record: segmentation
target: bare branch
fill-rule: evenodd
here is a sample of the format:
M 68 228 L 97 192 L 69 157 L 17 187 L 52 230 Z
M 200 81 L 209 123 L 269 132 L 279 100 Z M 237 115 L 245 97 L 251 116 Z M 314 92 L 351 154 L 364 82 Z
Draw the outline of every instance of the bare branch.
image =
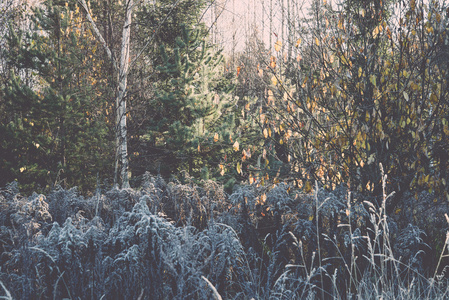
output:
M 108 46 L 105 40 L 101 34 L 98 28 L 93 20 L 88 8 L 87 4 L 85 0 L 78 0 L 78 1 L 84 9 L 86 12 L 86 16 L 88 20 L 92 27 L 95 34 L 103 46 L 108 56 L 108 57 L 111 61 L 115 70 L 118 70 L 117 62 L 116 61 L 111 50 Z
M 202 276 L 200 277 L 205 281 L 212 291 L 213 295 L 215 300 L 222 300 L 222 298 L 220 294 L 218 292 L 214 286 L 206 277 Z

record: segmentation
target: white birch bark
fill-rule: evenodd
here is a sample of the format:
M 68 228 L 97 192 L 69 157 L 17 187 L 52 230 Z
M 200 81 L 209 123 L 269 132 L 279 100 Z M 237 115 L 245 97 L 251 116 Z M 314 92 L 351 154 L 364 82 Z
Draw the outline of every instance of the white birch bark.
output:
M 117 108 L 117 124 L 119 128 L 119 145 L 118 149 L 120 150 L 121 170 L 122 188 L 129 188 L 129 180 L 128 173 L 129 167 L 127 145 L 127 120 L 126 115 L 127 111 L 126 106 L 127 77 L 129 68 L 130 58 L 130 40 L 132 16 L 132 12 L 134 4 L 132 0 L 128 0 L 122 34 L 121 52 L 120 59 L 120 65 L 118 75 Z
M 122 38 L 120 54 L 120 65 L 118 66 L 113 54 L 92 18 L 92 17 L 87 5 L 86 0 L 77 0 L 79 2 L 86 12 L 86 16 L 93 29 L 96 36 L 103 46 L 117 73 L 116 110 L 117 114 L 116 127 L 116 159 L 114 184 L 117 188 L 118 184 L 117 176 L 119 163 L 120 165 L 120 170 L 121 188 L 129 188 L 129 178 L 128 171 L 129 167 L 127 146 L 126 101 L 127 77 L 129 68 L 130 56 L 130 39 L 132 16 L 132 11 L 134 7 L 134 0 L 128 0 L 126 7 L 125 18 L 122 33 Z
M 86 16 L 93 29 L 95 35 L 98 39 L 102 45 L 106 52 L 109 58 L 113 64 L 114 69 L 117 69 L 117 65 L 112 53 L 105 40 L 101 34 L 98 28 L 93 20 L 88 8 L 87 4 L 85 0 L 78 0 L 78 1 L 84 9 L 86 12 Z

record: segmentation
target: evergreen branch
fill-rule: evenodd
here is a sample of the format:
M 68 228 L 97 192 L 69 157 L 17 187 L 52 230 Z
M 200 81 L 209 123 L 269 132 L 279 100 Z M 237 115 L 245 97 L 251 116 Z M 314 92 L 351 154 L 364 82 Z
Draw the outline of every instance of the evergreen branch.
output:
M 130 65 L 130 68 L 133 68 L 132 67 L 143 53 L 145 50 L 152 42 L 156 36 L 156 35 L 168 18 L 172 13 L 181 0 L 177 0 L 176 3 L 174 3 L 171 9 L 168 14 L 167 14 L 163 20 L 156 29 L 150 39 L 142 48 L 133 60 Z

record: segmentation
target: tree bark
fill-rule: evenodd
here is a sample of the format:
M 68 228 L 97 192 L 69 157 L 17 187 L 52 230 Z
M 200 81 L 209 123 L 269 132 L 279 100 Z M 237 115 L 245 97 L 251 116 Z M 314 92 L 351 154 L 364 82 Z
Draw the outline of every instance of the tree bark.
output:
M 130 59 L 130 39 L 132 16 L 132 11 L 134 7 L 134 0 L 128 0 L 126 6 L 125 18 L 122 33 L 122 38 L 120 56 L 120 65 L 118 66 L 113 54 L 92 18 L 87 5 L 86 0 L 77 0 L 79 2 L 86 12 L 86 16 L 93 29 L 96 36 L 104 48 L 113 65 L 114 69 L 117 73 L 116 110 L 116 156 L 114 180 L 114 186 L 118 188 L 119 182 L 117 179 L 119 173 L 118 170 L 120 165 L 120 172 L 121 188 L 129 188 L 129 176 L 128 172 L 129 168 L 128 157 L 127 142 L 126 97 L 127 81 Z
M 122 188 L 129 188 L 129 178 L 128 173 L 129 167 L 127 145 L 127 135 L 126 100 L 127 78 L 130 60 L 130 38 L 133 6 L 134 6 L 133 0 L 128 0 L 122 34 L 121 52 L 120 59 L 120 66 L 118 74 L 117 108 L 117 122 L 119 137 L 118 146 L 121 164 L 121 172 Z

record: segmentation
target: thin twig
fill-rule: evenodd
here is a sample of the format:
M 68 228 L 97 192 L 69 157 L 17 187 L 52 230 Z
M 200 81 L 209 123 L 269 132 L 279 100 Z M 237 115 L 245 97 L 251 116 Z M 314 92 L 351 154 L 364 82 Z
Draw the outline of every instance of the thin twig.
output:
M 4 291 L 5 291 L 6 295 L 7 296 L 1 296 L 0 299 L 2 299 L 13 300 L 13 299 L 9 291 L 5 286 L 1 280 L 0 283 L 0 284 Z
M 206 280 L 206 282 L 210 288 L 212 290 L 213 294 L 215 300 L 222 300 L 222 297 L 221 296 L 213 285 L 206 277 L 202 276 L 201 277 L 205 282 Z

